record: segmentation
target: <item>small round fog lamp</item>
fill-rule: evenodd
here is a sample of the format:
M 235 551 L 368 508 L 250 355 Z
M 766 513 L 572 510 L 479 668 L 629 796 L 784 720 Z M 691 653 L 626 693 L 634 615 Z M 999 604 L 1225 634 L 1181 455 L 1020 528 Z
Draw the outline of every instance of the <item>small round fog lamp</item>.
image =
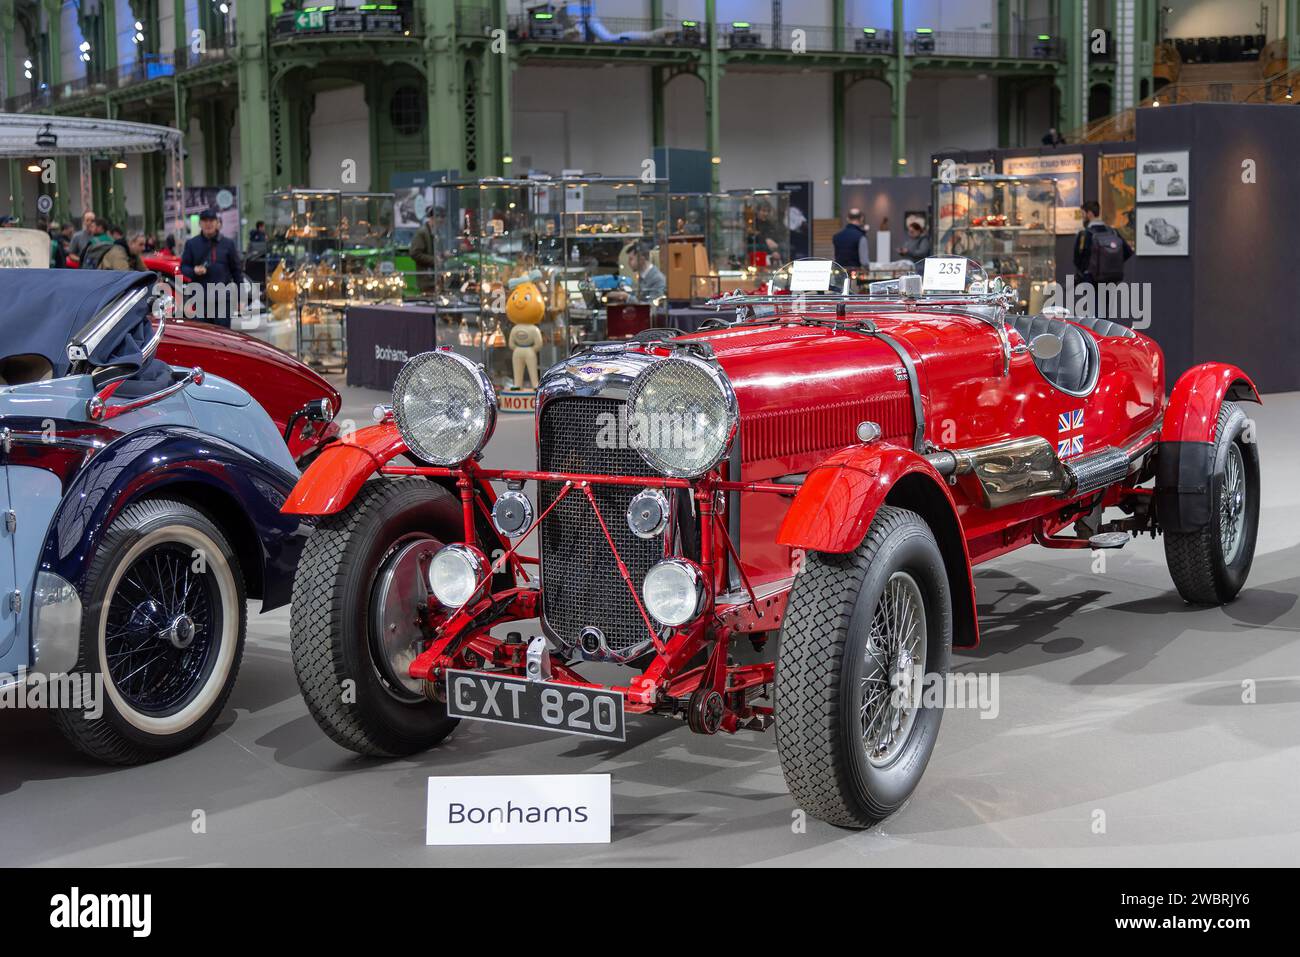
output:
M 488 564 L 483 555 L 471 547 L 463 544 L 452 544 L 442 548 L 434 557 L 429 566 L 429 583 L 434 596 L 446 607 L 457 608 L 467 603 L 478 589 L 480 582 L 487 580 Z
M 704 609 L 706 593 L 703 573 L 698 566 L 686 559 L 670 558 L 659 562 L 650 569 L 643 582 L 643 596 L 647 612 L 660 624 L 670 627 L 677 627 L 687 624 L 699 616 Z

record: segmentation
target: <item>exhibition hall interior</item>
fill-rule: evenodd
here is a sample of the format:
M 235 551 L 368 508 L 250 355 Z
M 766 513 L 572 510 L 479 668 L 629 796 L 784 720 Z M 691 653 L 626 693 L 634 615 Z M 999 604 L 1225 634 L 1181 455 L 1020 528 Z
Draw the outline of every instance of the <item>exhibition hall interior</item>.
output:
M 1267 868 L 1300 861 L 1300 486 L 1300 278 L 1294 233 L 1300 221 L 1300 0 L 0 0 L 0 864 L 13 867 L 917 866 Z

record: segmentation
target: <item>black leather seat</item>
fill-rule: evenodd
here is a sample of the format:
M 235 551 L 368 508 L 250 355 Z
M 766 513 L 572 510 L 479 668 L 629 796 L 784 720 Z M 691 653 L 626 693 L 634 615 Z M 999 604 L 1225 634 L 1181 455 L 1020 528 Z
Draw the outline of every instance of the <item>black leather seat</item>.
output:
M 1071 317 L 1070 321 L 1089 329 L 1099 337 L 1109 337 L 1132 338 L 1136 335 L 1132 329 L 1117 322 L 1102 318 L 1090 317 Z
M 1042 315 L 1015 315 L 1010 318 L 1011 325 L 1018 331 L 1027 344 L 1039 335 L 1051 334 L 1061 338 L 1062 348 L 1058 355 L 1047 359 L 1034 358 L 1034 362 L 1043 376 L 1057 388 L 1078 395 L 1086 394 L 1093 388 L 1099 367 L 1100 356 L 1096 341 L 1092 336 L 1071 322 Z

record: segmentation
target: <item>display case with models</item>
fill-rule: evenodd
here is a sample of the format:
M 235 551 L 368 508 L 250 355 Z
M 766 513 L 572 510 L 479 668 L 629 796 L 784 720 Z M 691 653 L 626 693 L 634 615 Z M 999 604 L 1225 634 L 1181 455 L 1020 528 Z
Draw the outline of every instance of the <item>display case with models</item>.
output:
M 395 203 L 392 193 L 343 193 L 341 197 L 340 246 L 340 270 L 346 278 L 345 295 L 350 303 L 400 301 L 405 290 L 404 278 L 396 274 L 393 227 Z
M 341 202 L 343 193 L 337 190 L 287 189 L 267 195 L 267 220 L 269 228 L 269 251 L 273 254 L 291 259 L 291 265 L 313 261 L 325 252 L 340 249 Z
M 662 270 L 661 254 L 666 243 L 669 206 L 666 180 L 593 176 L 538 181 L 539 262 L 552 273 L 565 303 L 569 347 L 633 333 L 638 325 L 650 326 L 652 310 L 661 306 L 663 297 L 641 289 L 641 277 L 629 267 L 629 253 L 638 243 L 649 251 L 650 262 Z M 611 326 L 611 305 L 616 314 Z M 623 309 L 624 303 L 637 308 Z
M 427 300 L 432 302 L 437 312 L 439 346 L 446 346 L 484 365 L 500 395 L 503 410 L 530 411 L 540 373 L 567 354 L 564 297 L 555 266 L 546 262 L 539 250 L 543 216 L 540 210 L 545 189 L 534 180 L 489 179 L 445 182 L 437 185 L 435 203 L 444 213 L 435 220 L 434 255 L 437 265 L 432 273 L 419 276 Z
M 387 250 L 392 246 L 395 205 L 394 195 L 390 193 L 357 192 L 340 194 L 340 237 L 343 247 L 350 250 L 363 250 L 368 249 Z
M 1014 289 L 1020 311 L 1035 313 L 1041 311 L 1049 285 L 1055 281 L 1055 213 L 1058 201 L 1057 183 L 1051 177 L 986 175 L 956 179 L 949 183 L 934 181 L 934 208 L 936 212 L 935 255 L 965 256 L 978 261 L 990 277 L 999 277 Z
M 721 194 L 673 194 L 670 199 L 671 238 L 674 243 L 703 241 L 707 251 L 708 270 L 692 274 L 688 295 L 694 301 L 705 301 L 727 292 L 756 289 L 790 257 L 789 193 L 784 190 L 732 190 Z

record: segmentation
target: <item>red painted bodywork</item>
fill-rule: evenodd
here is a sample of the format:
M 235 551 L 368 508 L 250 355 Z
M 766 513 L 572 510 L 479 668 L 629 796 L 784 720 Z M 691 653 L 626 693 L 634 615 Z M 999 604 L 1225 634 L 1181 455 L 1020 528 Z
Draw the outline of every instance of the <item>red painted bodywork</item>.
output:
M 174 366 L 198 368 L 236 383 L 249 392 L 268 414 L 283 436 L 291 417 L 312 400 L 328 399 L 336 413 L 340 409 L 341 398 L 337 390 L 318 374 L 293 357 L 258 339 L 213 324 L 172 320 L 167 323 L 158 353 L 160 359 Z M 300 459 L 337 434 L 337 424 L 332 423 L 296 426 L 288 440 L 289 451 L 295 459 Z
M 155 272 L 164 277 L 177 277 L 181 275 L 180 265 L 181 261 L 179 256 L 171 254 L 164 250 L 159 250 L 154 252 L 146 253 L 141 257 L 146 268 Z
M 1256 387 L 1247 375 L 1236 366 L 1222 363 L 1208 362 L 1190 369 L 1181 376 L 1172 391 L 1161 430 L 1161 441 L 1181 441 L 1212 442 L 1220 408 L 1225 397 L 1261 402 Z
M 914 493 L 920 482 L 959 540 L 945 551 L 952 583 L 963 587 L 961 607 L 974 619 L 972 566 L 1027 544 L 1087 548 L 1087 541 L 1057 534 L 1073 521 L 1071 507 L 1090 510 L 1097 495 L 1033 498 L 995 509 L 984 507 L 973 475 L 946 479 L 913 447 L 916 425 L 906 366 L 885 340 L 844 323 L 803 324 L 794 314 L 787 321 L 761 322 L 681 337 L 688 342 L 707 342 L 735 391 L 740 413 L 738 475 L 731 459 L 699 480 L 486 470 L 473 462 L 455 470 L 388 464 L 405 450 L 393 424 L 378 426 L 326 450 L 306 474 L 284 508 L 297 515 L 324 515 L 341 511 L 371 475 L 417 475 L 455 483 L 462 500 L 466 542 L 480 546 L 472 517 L 489 507 L 492 481 L 570 481 L 570 493 L 590 497 L 590 486 L 608 482 L 679 489 L 692 495 L 700 522 L 701 563 L 711 590 L 709 612 L 656 644 L 657 654 L 643 672 L 621 687 L 631 711 L 649 711 L 702 687 L 718 690 L 727 702 L 723 730 L 766 725 L 772 709 L 754 704 L 749 690 L 772 681 L 771 665 L 729 665 L 725 658 L 726 638 L 780 628 L 798 550 L 848 552 L 860 544 L 879 507 L 897 490 Z M 923 409 L 924 449 L 964 450 L 1026 436 L 1046 437 L 1067 459 L 1102 448 L 1152 448 L 1166 406 L 1164 359 L 1157 345 L 1145 336 L 1100 337 L 1097 386 L 1084 398 L 1060 390 L 1041 374 L 1019 333 L 964 314 L 902 310 L 869 316 L 877 329 L 900 344 L 915 366 Z M 518 576 L 514 590 L 481 595 L 465 609 L 444 613 L 429 645 L 410 668 L 412 676 L 435 681 L 449 667 L 477 667 L 485 662 L 522 674 L 519 650 L 490 636 L 494 625 L 535 615 L 537 592 Z M 1254 396 L 1254 388 L 1239 370 L 1213 366 L 1180 384 L 1170 408 L 1184 432 L 1194 420 L 1210 421 L 1224 395 Z M 1150 493 L 1124 484 L 1102 490 L 1102 505 L 1127 504 Z M 494 573 L 534 561 L 518 554 L 516 544 L 494 561 Z M 881 438 L 863 445 L 855 434 L 864 420 L 880 425 Z M 738 563 L 743 588 L 732 594 L 726 572 L 729 555 Z M 557 666 L 555 681 L 589 684 L 568 667 Z M 710 647 L 708 664 L 687 670 L 687 663 Z M 972 619 L 959 631 L 975 642 L 978 628 Z M 591 521 L 623 520 L 597 513 Z
M 332 443 L 325 448 L 304 474 L 281 509 L 284 513 L 302 515 L 330 515 L 341 511 L 355 496 L 368 477 L 407 449 L 394 423 L 382 423 L 355 432 L 350 438 Z

